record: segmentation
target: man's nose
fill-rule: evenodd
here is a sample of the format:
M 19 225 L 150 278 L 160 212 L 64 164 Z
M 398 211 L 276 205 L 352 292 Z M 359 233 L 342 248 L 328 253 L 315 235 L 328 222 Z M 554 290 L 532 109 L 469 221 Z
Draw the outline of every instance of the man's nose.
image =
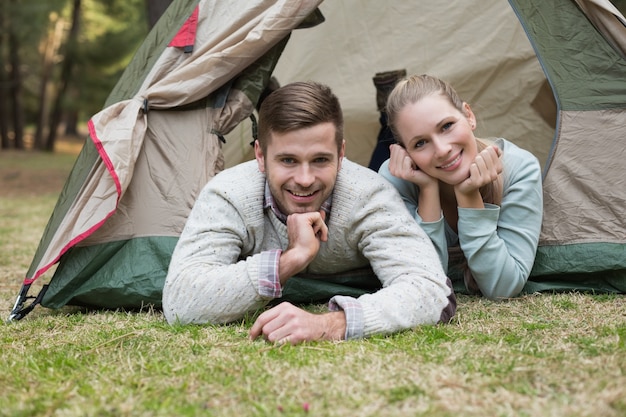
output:
M 295 177 L 295 181 L 300 187 L 306 188 L 310 186 L 314 183 L 315 179 L 314 173 L 309 164 L 301 164 L 297 169 Z

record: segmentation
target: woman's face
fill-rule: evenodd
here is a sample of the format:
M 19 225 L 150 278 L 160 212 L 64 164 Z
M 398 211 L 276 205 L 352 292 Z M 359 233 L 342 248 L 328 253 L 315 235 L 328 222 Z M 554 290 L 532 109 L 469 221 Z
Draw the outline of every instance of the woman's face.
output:
M 418 168 L 428 175 L 450 185 L 456 185 L 468 178 L 470 166 L 474 161 L 478 153 L 476 140 L 473 133 L 475 126 L 475 117 L 469 106 L 464 102 L 464 114 L 454 107 L 444 95 L 434 94 L 425 97 L 417 102 L 406 105 L 398 114 L 396 122 L 396 129 L 401 141 L 409 155 Z

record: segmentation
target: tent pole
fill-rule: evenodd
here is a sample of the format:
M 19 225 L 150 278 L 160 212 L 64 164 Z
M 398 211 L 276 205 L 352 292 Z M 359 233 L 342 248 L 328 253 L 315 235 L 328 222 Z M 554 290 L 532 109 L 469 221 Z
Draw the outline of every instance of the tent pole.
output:
M 44 285 L 36 297 L 32 296 L 28 296 L 28 292 L 30 288 L 31 284 L 23 284 L 10 315 L 6 322 L 11 322 L 20 320 L 33 310 L 37 304 L 40 304 L 47 289 L 49 285 Z M 25 302 L 29 299 L 34 299 L 34 301 L 29 305 L 25 307 Z

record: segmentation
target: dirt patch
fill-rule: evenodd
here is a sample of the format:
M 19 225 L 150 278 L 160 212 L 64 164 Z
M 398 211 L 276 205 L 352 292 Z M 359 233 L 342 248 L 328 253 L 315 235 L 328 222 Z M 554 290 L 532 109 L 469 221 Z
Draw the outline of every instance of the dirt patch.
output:
M 46 194 L 60 193 L 69 173 L 68 171 L 57 169 L 41 169 L 34 171 L 30 171 L 26 169 L 13 168 L 5 169 L 0 167 L 0 187 L 2 196 L 11 197 L 32 196 Z M 0 156 L 0 162 L 4 157 Z
M 5 197 L 35 196 L 45 194 L 56 194 L 60 193 L 65 183 L 83 144 L 83 140 L 73 139 L 63 139 L 57 145 L 57 150 L 53 153 L 28 150 L 21 151 L 13 150 L 0 150 L 0 198 Z

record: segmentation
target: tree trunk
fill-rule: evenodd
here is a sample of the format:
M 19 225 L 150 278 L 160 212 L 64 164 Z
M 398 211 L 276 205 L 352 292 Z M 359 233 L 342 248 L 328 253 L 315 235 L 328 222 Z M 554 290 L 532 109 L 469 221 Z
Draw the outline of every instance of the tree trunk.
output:
M 0 6 L 0 149 L 8 149 L 10 146 L 8 131 L 8 121 L 6 103 L 6 97 L 7 81 L 5 66 L 5 33 L 6 24 L 4 6 Z
M 146 0 L 146 7 L 149 26 L 151 29 L 155 25 L 158 20 L 172 2 L 172 0 Z
M 74 110 L 66 111 L 65 120 L 65 135 L 77 137 L 78 135 L 78 117 L 79 115 L 77 110 L 73 109 Z
M 44 44 L 41 49 L 43 50 L 42 67 L 39 90 L 37 119 L 36 120 L 36 128 L 33 141 L 33 145 L 35 149 L 44 149 L 44 130 L 46 126 L 49 107 L 47 96 L 50 79 L 52 75 L 54 64 L 54 59 L 57 53 L 63 37 L 64 19 L 55 15 L 56 20 L 50 24 L 54 25 L 52 31 L 49 31 L 42 42 Z
M 14 22 L 9 21 L 9 48 L 10 70 L 10 91 L 12 111 L 13 120 L 14 146 L 17 149 L 24 149 L 24 118 L 22 100 L 22 79 L 20 67 L 19 50 L 19 42 L 16 34 L 16 30 L 13 24 Z M 12 0 L 12 4 L 16 1 Z
M 81 4 L 81 0 L 73 0 L 73 6 L 70 30 L 66 44 L 66 49 L 62 67 L 58 90 L 54 101 L 49 125 L 48 138 L 46 142 L 46 150 L 53 151 L 59 126 L 61 122 L 63 113 L 63 102 L 71 77 L 75 59 L 76 53 L 77 38 L 79 26 Z

